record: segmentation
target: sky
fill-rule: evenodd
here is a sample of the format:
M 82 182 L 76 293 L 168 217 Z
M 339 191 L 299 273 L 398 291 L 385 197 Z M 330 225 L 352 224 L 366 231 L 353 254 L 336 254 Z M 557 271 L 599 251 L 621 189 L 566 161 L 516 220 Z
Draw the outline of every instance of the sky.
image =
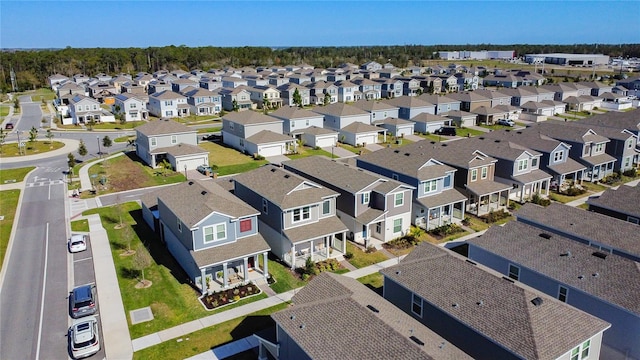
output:
M 75 1 L 22 1 L 0 0 L 0 48 L 101 48 L 166 46 L 171 45 L 232 47 L 239 46 L 335 46 L 473 44 L 513 44 L 640 43 L 640 0 L 590 1 L 395 1 L 391 0 L 369 1 L 190 1 L 123 1 L 97 0 Z

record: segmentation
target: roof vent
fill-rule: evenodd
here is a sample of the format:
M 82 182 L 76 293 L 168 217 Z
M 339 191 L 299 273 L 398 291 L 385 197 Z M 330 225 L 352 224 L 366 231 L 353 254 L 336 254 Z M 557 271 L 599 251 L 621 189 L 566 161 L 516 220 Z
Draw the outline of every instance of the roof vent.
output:
M 417 344 L 424 347 L 425 343 L 419 339 L 415 336 L 411 335 L 413 336 L 409 336 L 411 337 L 409 338 Z
M 522 134 L 522 131 L 518 131 L 515 133 L 519 134 Z
M 603 252 L 597 251 L 591 254 L 594 256 L 602 259 L 606 259 L 607 255 L 608 254 Z
M 303 325 L 302 323 L 299 327 L 300 329 L 304 329 L 305 327 L 304 323 Z
M 542 305 L 543 301 L 543 299 L 539 297 L 537 297 L 532 300 L 531 301 L 533 305 L 537 307 L 541 305 Z
M 514 280 L 508 277 L 504 276 L 502 276 L 502 280 L 503 279 L 511 283 L 514 283 Z
M 290 318 L 292 320 L 296 319 L 295 318 L 295 315 L 291 315 Z
M 595 272 L 597 273 L 593 273 L 592 276 L 597 278 L 598 276 L 599 278 L 599 273 Z
M 273 168 L 269 171 L 274 172 L 276 172 L 276 170 L 277 169 Z
M 203 195 L 203 196 L 207 194 L 207 192 L 203 190 L 202 192 L 201 190 L 201 195 Z
M 193 181 L 189 181 L 188 184 L 188 185 L 192 185 L 195 183 Z
M 288 179 L 290 177 L 287 173 L 286 175 L 285 173 L 284 178 Z
M 549 239 L 552 237 L 550 234 L 546 233 L 540 233 L 539 236 L 543 238 L 548 240 Z
M 571 255 L 572 255 L 570 251 L 567 251 L 567 252 L 560 255 L 560 256 L 567 257 L 571 257 Z
M 458 308 L 459 306 L 459 304 L 457 303 L 453 303 L 452 306 L 454 308 Z
M 482 300 L 480 300 L 477 302 L 475 303 L 479 306 L 483 306 L 484 305 L 484 301 Z
M 484 140 L 486 138 L 482 136 L 477 138 L 480 140 Z
M 401 273 L 401 272 L 399 269 L 397 272 L 396 270 L 396 275 L 400 275 Z
M 434 141 L 429 142 L 432 144 L 436 144 L 436 142 Z
M 471 264 L 473 265 L 477 265 L 477 263 L 468 259 L 466 259 L 466 262 Z
M 445 143 L 441 144 L 441 146 L 446 147 L 447 145 L 448 144 Z
M 584 278 L 584 276 L 583 275 L 579 275 L 578 278 L 578 279 L 583 280 Z
M 394 153 L 398 153 L 401 151 L 398 150 L 394 150 Z
M 442 349 L 446 346 L 446 342 L 442 342 L 439 346 L 440 349 Z
M 404 153 L 405 156 L 410 156 L 410 153 Z
M 375 313 L 379 313 L 380 311 L 375 307 L 371 305 L 367 305 L 367 308 L 374 312 Z
M 493 141 L 496 143 L 500 143 L 502 141 L 498 139 Z

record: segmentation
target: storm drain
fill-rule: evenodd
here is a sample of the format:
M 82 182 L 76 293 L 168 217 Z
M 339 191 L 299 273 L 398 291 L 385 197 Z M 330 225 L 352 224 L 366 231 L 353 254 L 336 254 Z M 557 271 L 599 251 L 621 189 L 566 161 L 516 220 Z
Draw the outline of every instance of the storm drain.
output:
M 153 314 L 150 307 L 146 307 L 144 308 L 138 309 L 130 311 L 130 316 L 132 325 L 148 321 L 153 320 Z

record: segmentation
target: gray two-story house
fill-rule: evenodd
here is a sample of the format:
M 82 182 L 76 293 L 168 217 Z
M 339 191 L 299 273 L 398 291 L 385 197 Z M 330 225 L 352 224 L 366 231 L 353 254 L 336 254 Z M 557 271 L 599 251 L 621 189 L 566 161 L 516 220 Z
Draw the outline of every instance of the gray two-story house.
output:
M 295 139 L 290 136 L 283 134 L 283 120 L 253 111 L 245 111 L 241 112 L 233 112 L 226 114 L 222 117 L 223 122 L 222 131 L 223 142 L 228 145 L 242 152 L 267 157 L 272 156 L 283 155 L 295 151 Z
M 347 238 L 366 246 L 380 244 L 399 237 L 406 233 L 411 223 L 412 197 L 412 187 L 397 181 L 345 164 L 336 162 L 325 157 L 315 156 L 288 161 L 282 164 L 285 169 L 300 175 L 335 191 L 341 195 L 337 198 L 336 209 L 337 215 L 349 229 Z

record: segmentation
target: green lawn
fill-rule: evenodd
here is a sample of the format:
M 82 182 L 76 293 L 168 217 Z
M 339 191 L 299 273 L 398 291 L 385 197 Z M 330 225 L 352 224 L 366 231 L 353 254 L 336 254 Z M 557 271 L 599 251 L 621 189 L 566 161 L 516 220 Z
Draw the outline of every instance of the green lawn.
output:
M 9 114 L 10 106 L 8 105 L 0 105 L 0 116 L 4 117 L 8 115 Z
M 488 229 L 490 225 L 486 223 L 479 218 L 473 215 L 467 214 L 466 216 L 468 217 L 469 221 L 469 225 L 466 225 L 470 228 L 477 232 L 480 231 Z
M 274 259 L 268 259 L 268 272 L 272 275 L 276 282 L 271 285 L 271 289 L 277 293 L 282 293 L 306 285 L 306 282 L 301 280 L 294 274 L 292 272 L 290 268 L 284 264 Z M 262 266 L 262 258 L 260 258 L 260 266 Z
M 52 151 L 63 147 L 64 143 L 56 141 L 49 142 L 48 140 L 37 140 L 33 142 L 28 142 L 28 133 L 23 135 L 27 138 L 25 138 L 25 146 L 22 152 L 22 156 L 27 155 L 32 155 Z M 2 145 L 2 150 L 0 153 L 0 158 L 4 158 L 21 156 L 19 154 L 18 143 L 10 143 Z M 42 138 L 42 132 L 40 132 Z
M 347 251 L 353 254 L 352 258 L 347 261 L 357 268 L 361 268 L 377 263 L 388 260 L 387 256 L 381 252 L 377 251 L 369 253 L 363 251 L 359 248 L 347 241 Z
M 305 146 L 301 148 L 299 146 L 298 149 L 298 154 L 288 155 L 286 156 L 291 159 L 295 159 L 307 157 L 317 155 L 326 156 L 324 157 L 332 158 L 332 154 L 331 153 L 321 149 L 316 150 L 316 149 L 309 147 Z M 334 154 L 333 158 L 337 158 L 336 154 L 335 156 Z
M 197 133 L 199 134 L 204 133 L 216 132 L 221 130 L 221 126 L 217 127 L 215 127 L 201 128 L 197 129 Z
M 508 126 L 495 124 L 493 125 L 489 125 L 481 124 L 480 127 L 490 129 L 493 131 L 496 131 L 508 129 L 512 129 L 513 128 Z
M 363 147 L 355 147 L 348 144 L 343 143 L 339 143 L 339 147 L 343 148 L 355 154 L 364 154 L 370 152 L 370 151 Z
M 123 124 L 118 121 L 114 122 L 106 122 L 100 123 L 93 125 L 93 129 L 113 130 L 132 129 L 138 126 L 140 126 L 146 123 L 146 121 L 128 121 Z
M 389 147 L 396 148 L 408 145 L 412 143 L 413 143 L 413 141 L 406 139 L 402 138 L 398 138 L 388 135 L 386 137 L 387 142 L 384 142 L 384 138 L 382 135 L 378 135 L 379 146 L 380 145 L 385 147 Z
M 431 141 L 439 142 L 440 141 L 449 139 L 452 137 L 446 136 L 440 136 L 432 134 L 428 134 L 416 133 L 416 135 Z
M 484 132 L 479 130 L 472 129 L 466 128 L 457 128 L 456 131 L 456 135 L 460 137 L 477 136 L 484 134 Z
M 119 137 L 112 140 L 117 143 L 121 143 L 126 142 L 130 140 L 135 140 L 136 138 L 136 136 L 121 136 L 123 137 Z
M 55 99 L 56 97 L 56 93 L 50 89 L 44 88 L 40 88 L 34 92 L 32 91 L 22 94 L 31 94 L 31 98 L 33 102 L 39 102 L 43 99 L 47 101 L 51 101 Z
M 260 311 L 215 325 L 186 335 L 180 338 L 183 341 L 171 340 L 167 341 L 152 347 L 141 350 L 134 353 L 134 359 L 181 359 L 193 356 L 210 350 L 215 347 L 237 340 L 244 338 L 262 330 L 270 328 L 275 324 L 269 315 L 278 311 L 286 309 L 289 305 L 286 302 Z
M 22 182 L 27 174 L 31 171 L 35 169 L 34 165 L 29 167 L 18 168 L 12 169 L 0 169 L 0 183 L 3 184 L 8 181 L 13 182 Z
M 226 175 L 244 172 L 257 168 L 269 162 L 265 160 L 254 160 L 250 155 L 243 154 L 235 149 L 210 141 L 204 141 L 199 143 L 199 146 L 204 149 L 209 151 L 209 164 L 218 166 L 218 175 Z
M 150 306 L 154 316 L 154 320 L 136 325 L 129 325 L 130 334 L 133 339 L 238 306 L 268 297 L 263 293 L 257 296 L 244 299 L 218 310 L 206 311 L 198 300 L 199 293 L 191 286 L 187 276 L 179 265 L 160 241 L 158 236 L 149 228 L 142 218 L 140 207 L 136 202 L 130 202 L 123 205 L 120 210 L 117 206 L 99 208 L 86 211 L 84 215 L 99 214 L 110 241 L 112 254 L 125 310 L 127 314 L 132 310 Z M 120 256 L 127 249 L 126 234 L 130 234 L 131 241 L 130 245 L 131 249 L 148 252 L 153 259 L 152 263 L 145 271 L 145 279 L 153 281 L 152 287 L 136 290 L 135 286 L 138 282 L 139 272 L 133 265 L 134 256 Z M 126 226 L 121 229 L 115 229 L 115 225 L 119 224 L 121 215 Z M 140 239 L 144 240 L 144 245 Z
M 89 232 L 89 227 L 88 220 L 86 219 L 79 219 L 81 220 L 72 221 L 71 224 L 71 231 L 78 232 Z
M 588 182 L 583 182 L 582 186 L 588 191 L 583 194 L 575 196 L 570 196 L 553 192 L 550 193 L 549 196 L 550 199 L 561 203 L 566 203 L 582 198 L 587 197 L 597 192 L 603 191 L 607 189 L 607 187 L 600 184 L 596 184 Z
M 377 293 L 382 296 L 383 282 L 384 278 L 382 274 L 378 272 L 356 279 L 360 282 L 365 285 L 369 288 Z
M 20 194 L 20 190 L 14 190 L 0 191 L 0 215 L 4 216 L 4 220 L 0 220 L 0 267 L 2 267 L 3 260 L 7 249 L 17 207 Z

